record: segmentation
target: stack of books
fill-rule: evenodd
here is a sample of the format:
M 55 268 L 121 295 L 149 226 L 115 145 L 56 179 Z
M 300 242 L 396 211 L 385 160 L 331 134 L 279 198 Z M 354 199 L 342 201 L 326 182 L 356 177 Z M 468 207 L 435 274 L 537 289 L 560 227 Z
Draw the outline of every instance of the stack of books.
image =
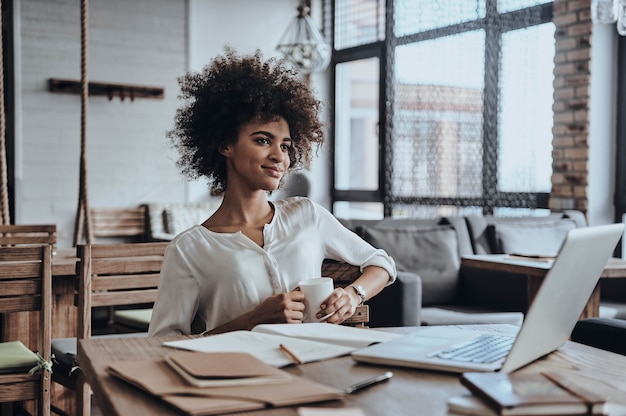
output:
M 138 361 L 122 361 L 111 364 L 108 368 L 110 374 L 141 389 L 151 395 L 178 409 L 183 414 L 196 416 L 221 414 L 342 399 L 346 393 L 341 391 L 288 373 L 266 363 L 247 353 L 209 353 L 182 351 L 174 351 L 164 358 Z
M 467 387 L 472 394 L 450 398 L 448 402 L 449 414 L 493 416 L 539 415 L 607 415 L 606 401 L 604 397 L 586 389 L 582 385 L 574 383 L 562 375 L 554 372 L 534 373 L 497 373 L 463 373 L 460 379 L 461 384 Z

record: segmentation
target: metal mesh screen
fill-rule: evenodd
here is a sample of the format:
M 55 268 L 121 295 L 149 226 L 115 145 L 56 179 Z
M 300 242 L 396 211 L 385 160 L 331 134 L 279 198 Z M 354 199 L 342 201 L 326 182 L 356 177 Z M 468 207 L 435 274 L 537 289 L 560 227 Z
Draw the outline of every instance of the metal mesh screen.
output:
M 336 49 L 343 49 L 379 41 L 384 39 L 385 27 L 385 0 L 335 0 L 335 32 L 334 43 Z
M 378 175 L 384 175 L 383 199 L 390 215 L 449 215 L 480 211 L 491 213 L 498 210 L 515 215 L 521 210 L 535 209 L 541 205 L 538 198 L 550 193 L 554 54 L 555 50 L 551 3 L 534 0 L 393 0 L 393 16 L 384 16 L 385 10 L 378 1 L 337 0 L 335 11 L 335 48 L 339 50 L 359 45 L 366 45 L 380 39 L 380 21 L 393 25 L 387 32 L 393 39 L 384 39 L 387 50 L 387 93 L 386 134 L 382 141 L 385 151 L 385 161 Z

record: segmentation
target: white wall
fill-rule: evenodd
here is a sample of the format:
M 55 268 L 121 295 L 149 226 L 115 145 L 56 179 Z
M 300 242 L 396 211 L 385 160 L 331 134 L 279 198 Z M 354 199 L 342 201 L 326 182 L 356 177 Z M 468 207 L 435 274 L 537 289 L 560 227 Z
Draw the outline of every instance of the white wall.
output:
M 88 183 L 90 207 L 127 207 L 150 201 L 182 201 L 185 196 L 185 184 L 174 165 L 174 158 L 164 134 L 172 125 L 173 116 L 178 103 L 176 78 L 184 72 L 186 63 L 186 0 L 91 0 L 89 4 L 89 53 L 88 74 L 89 80 L 165 87 L 165 99 L 109 100 L 105 97 L 90 97 L 87 115 Z M 78 200 L 81 96 L 47 92 L 47 79 L 53 77 L 80 80 L 80 2 L 76 0 L 16 0 L 19 30 L 16 42 L 18 84 L 16 178 L 16 223 L 57 223 L 59 247 L 71 247 Z
M 165 99 L 109 100 L 105 97 L 90 97 L 88 105 L 87 134 L 89 207 L 126 207 L 154 201 L 199 201 L 209 198 L 206 181 L 187 182 L 175 166 L 176 156 L 164 134 L 173 126 L 174 114 L 179 105 L 177 78 L 189 69 L 198 70 L 229 44 L 244 54 L 260 48 L 266 57 L 277 55 L 275 48 L 287 26 L 295 17 L 299 0 L 131 0 L 90 0 L 89 5 L 89 45 L 88 78 L 93 81 L 159 86 L 165 87 Z M 80 80 L 80 0 L 15 0 L 16 49 L 16 165 L 15 212 L 16 223 L 57 223 L 59 247 L 71 247 L 78 201 L 81 96 L 47 92 L 47 80 L 53 77 Z M 312 198 L 328 206 L 328 163 L 323 152 L 307 175 L 312 178 Z M 314 89 L 321 90 L 320 100 L 327 96 L 327 77 L 323 74 L 312 76 Z
M 189 45 L 190 70 L 198 71 L 214 57 L 222 53 L 224 46 L 228 44 L 241 53 L 252 53 L 259 48 L 265 58 L 280 55 L 276 48 L 286 28 L 296 18 L 299 0 L 233 0 L 229 1 L 217 0 L 190 0 Z M 328 207 L 330 201 L 327 144 L 314 161 L 310 170 L 304 172 L 311 180 L 311 199 Z M 320 100 L 327 102 L 328 92 L 327 73 L 311 75 L 312 85 Z M 206 190 L 206 182 L 200 181 L 188 184 L 189 199 L 194 200 Z M 317 19 L 321 17 L 316 8 L 319 2 L 313 2 L 313 17 Z M 327 119 L 325 111 L 323 117 Z

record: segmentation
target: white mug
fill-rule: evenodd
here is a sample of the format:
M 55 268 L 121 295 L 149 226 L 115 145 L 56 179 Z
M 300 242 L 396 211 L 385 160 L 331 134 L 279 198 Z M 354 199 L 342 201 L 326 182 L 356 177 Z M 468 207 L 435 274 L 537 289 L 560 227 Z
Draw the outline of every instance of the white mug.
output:
M 329 277 L 321 277 L 301 281 L 299 284 L 300 289 L 304 295 L 304 304 L 305 306 L 303 322 L 318 322 L 316 315 L 320 309 L 320 305 L 330 296 L 334 289 L 333 279 Z

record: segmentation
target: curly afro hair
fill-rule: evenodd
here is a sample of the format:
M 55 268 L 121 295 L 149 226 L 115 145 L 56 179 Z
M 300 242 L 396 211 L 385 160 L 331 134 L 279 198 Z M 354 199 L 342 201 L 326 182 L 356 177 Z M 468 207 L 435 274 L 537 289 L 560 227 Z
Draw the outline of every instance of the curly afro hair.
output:
M 226 47 L 223 55 L 218 56 L 198 73 L 188 73 L 179 79 L 181 90 L 179 97 L 186 103 L 177 110 L 175 118 L 175 127 L 166 134 L 180 154 L 177 165 L 185 176 L 191 179 L 206 177 L 213 192 L 219 194 L 225 190 L 227 181 L 225 159 L 219 151 L 237 140 L 239 129 L 243 124 L 255 120 L 267 122 L 283 117 L 288 124 L 293 142 L 289 155 L 291 164 L 289 170 L 295 170 L 308 166 L 311 160 L 313 144 L 318 148 L 324 141 L 323 126 L 319 119 L 321 104 L 308 86 L 297 77 L 297 71 L 287 68 L 283 60 L 272 58 L 264 62 L 260 50 L 249 56 L 241 56 L 232 48 Z

